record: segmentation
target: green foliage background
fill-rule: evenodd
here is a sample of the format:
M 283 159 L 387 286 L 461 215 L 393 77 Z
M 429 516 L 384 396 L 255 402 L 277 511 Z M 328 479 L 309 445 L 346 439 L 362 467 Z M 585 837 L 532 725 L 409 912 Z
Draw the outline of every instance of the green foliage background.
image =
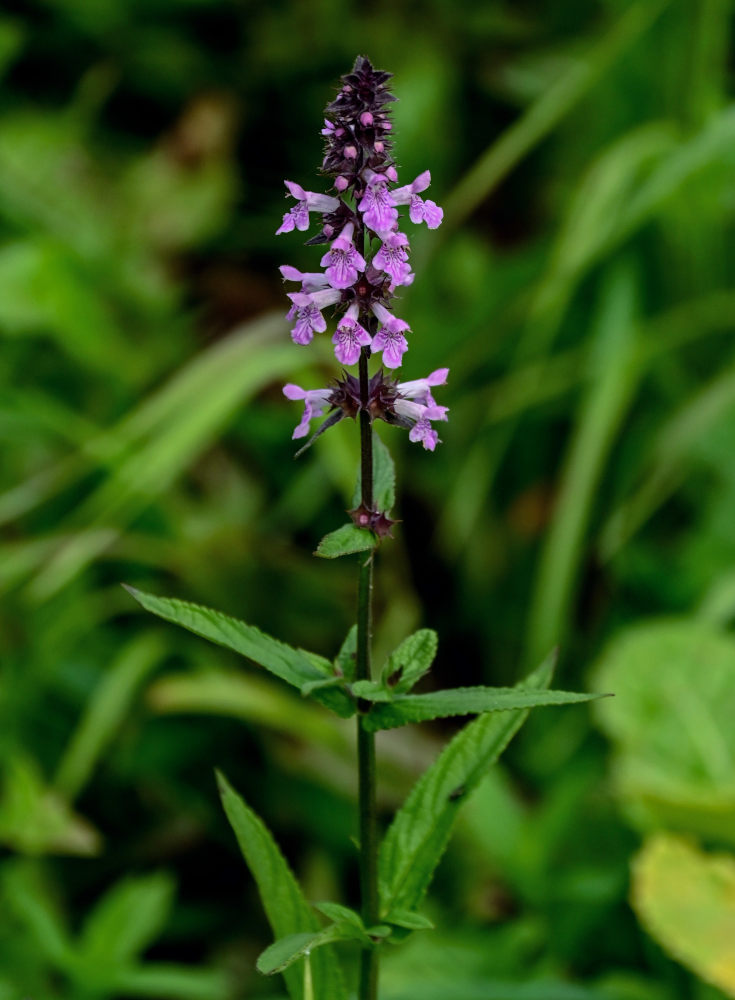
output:
M 312 705 L 218 649 L 147 619 L 118 584 L 125 582 L 219 607 L 293 643 L 333 656 L 353 620 L 354 566 L 311 557 L 320 536 L 340 524 L 355 482 L 356 428 L 340 424 L 295 464 L 290 434 L 298 414 L 279 392 L 286 379 L 317 387 L 335 371 L 327 338 L 307 352 L 289 342 L 278 264 L 313 269 L 315 251 L 274 233 L 284 208 L 282 177 L 316 188 L 322 107 L 359 52 L 395 74 L 397 155 L 405 181 L 429 166 L 433 197 L 447 209 L 442 229 L 412 237 L 417 278 L 400 305 L 414 332 L 403 370 L 409 379 L 448 364 L 451 420 L 433 457 L 410 445 L 400 430 L 379 428 L 399 464 L 398 538 L 380 551 L 376 659 L 421 625 L 441 634 L 435 684 L 510 684 L 560 643 L 560 687 L 584 686 L 607 643 L 633 623 L 648 636 L 639 673 L 601 669 L 618 694 L 617 709 L 539 712 L 468 805 L 428 904 L 438 930 L 418 935 L 386 961 L 386 999 L 705 1000 L 735 993 L 706 957 L 685 955 L 628 907 L 631 856 L 648 831 L 676 830 L 732 851 L 735 755 L 726 715 L 715 710 L 735 682 L 731 654 L 701 652 L 723 642 L 735 616 L 735 386 L 733 6 L 728 0 L 483 1 L 226 3 L 221 0 L 8 0 L 0 17 L 0 426 L 2 441 L 0 516 L 1 1000 L 160 997 L 234 1000 L 278 995 L 252 968 L 270 935 L 217 799 L 212 768 L 220 765 L 275 832 L 312 898 L 354 900 L 356 889 L 351 733 Z M 452 728 L 437 724 L 381 736 L 381 797 L 386 819 Z M 687 640 L 670 639 L 657 617 L 676 616 Z M 697 687 L 712 665 L 717 684 Z

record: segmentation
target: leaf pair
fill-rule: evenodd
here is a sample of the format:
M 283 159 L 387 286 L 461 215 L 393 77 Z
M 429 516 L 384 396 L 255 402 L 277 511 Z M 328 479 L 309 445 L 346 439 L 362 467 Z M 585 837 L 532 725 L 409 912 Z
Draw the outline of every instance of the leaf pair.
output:
M 535 706 L 568 704 L 592 700 L 595 695 L 564 692 L 482 687 L 461 688 L 415 695 L 407 692 L 430 668 L 437 645 L 436 634 L 430 630 L 419 630 L 401 643 L 387 661 L 379 682 L 361 681 L 352 684 L 352 695 L 372 703 L 370 710 L 362 717 L 366 730 L 376 731 L 447 716 L 527 709 Z M 345 719 L 356 712 L 355 700 L 342 685 L 354 676 L 354 632 L 349 634 L 334 664 L 316 654 L 292 647 L 243 622 L 217 611 L 177 599 L 161 598 L 128 587 L 129 592 L 147 610 L 252 660 Z

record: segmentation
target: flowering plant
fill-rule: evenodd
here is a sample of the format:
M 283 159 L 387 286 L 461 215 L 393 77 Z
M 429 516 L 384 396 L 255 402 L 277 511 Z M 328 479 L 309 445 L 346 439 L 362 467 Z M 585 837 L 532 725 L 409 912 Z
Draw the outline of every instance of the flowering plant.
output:
M 358 787 L 360 898 L 357 910 L 333 900 L 309 905 L 267 828 L 222 776 L 218 775 L 224 806 L 261 894 L 276 940 L 259 958 L 256 967 L 266 975 L 282 972 L 293 1000 L 347 1000 L 348 994 L 334 944 L 350 939 L 360 947 L 359 1000 L 376 1000 L 381 946 L 433 925 L 418 910 L 446 845 L 457 810 L 519 728 L 531 707 L 587 701 L 594 696 L 549 690 L 553 663 L 550 658 L 515 688 L 471 687 L 414 693 L 412 689 L 429 671 L 437 650 L 437 633 L 425 627 L 402 641 L 379 671 L 373 672 L 371 652 L 373 570 L 376 551 L 395 523 L 388 514 L 395 501 L 395 470 L 389 453 L 372 429 L 376 419 L 408 429 L 410 438 L 432 452 L 440 440 L 432 422 L 447 420 L 447 407 L 436 403 L 431 391 L 447 382 L 448 368 L 441 368 L 422 378 L 399 382 L 391 373 L 403 365 L 410 329 L 391 309 L 397 288 L 413 283 L 407 236 L 400 231 L 401 209 L 407 206 L 410 222 L 436 228 L 442 221 L 442 209 L 421 197 L 431 181 L 428 170 L 401 187 L 392 157 L 391 95 L 386 85 L 390 77 L 359 56 L 327 110 L 323 172 L 333 178 L 333 194 L 314 193 L 286 180 L 288 195 L 296 199 L 276 233 L 306 232 L 312 212 L 321 216 L 321 230 L 306 243 L 330 246 L 321 259 L 322 272 L 304 273 L 286 264 L 280 269 L 284 280 L 301 284 L 289 296 L 292 340 L 303 346 L 328 327 L 323 312 L 331 306 L 337 320 L 332 342 L 343 373 L 327 388 L 305 389 L 290 383 L 283 390 L 287 398 L 304 402 L 304 411 L 292 437 L 307 437 L 312 419 L 328 415 L 305 446 L 345 416 L 360 420 L 360 465 L 352 521 L 325 536 L 316 552 L 327 559 L 359 553 L 356 622 L 333 660 L 286 644 L 243 622 L 207 608 L 132 590 L 133 595 L 147 610 L 240 653 L 343 718 L 356 717 Z M 376 808 L 375 733 L 441 716 L 477 716 L 458 733 L 420 779 L 381 839 Z M 371 374 L 368 362 L 379 353 L 383 364 Z M 356 376 L 343 369 L 357 364 Z

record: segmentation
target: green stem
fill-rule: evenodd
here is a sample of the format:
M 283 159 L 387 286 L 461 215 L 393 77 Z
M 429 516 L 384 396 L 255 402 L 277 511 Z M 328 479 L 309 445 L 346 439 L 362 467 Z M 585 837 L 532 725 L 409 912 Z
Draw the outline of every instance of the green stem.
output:
M 362 725 L 362 712 L 357 713 L 358 788 L 359 806 L 359 835 L 360 847 L 359 862 L 362 914 L 363 920 L 368 927 L 377 923 L 379 912 L 377 873 L 378 838 L 377 833 L 375 746 L 374 734 L 366 731 Z M 358 589 L 356 670 L 356 679 L 371 679 L 371 646 L 373 559 L 372 554 L 360 564 Z M 373 472 L 371 419 L 365 407 L 368 396 L 368 360 L 366 352 L 363 348 L 359 365 L 361 396 L 363 407 L 360 413 L 362 503 L 370 510 L 373 504 Z M 378 968 L 378 954 L 376 949 L 370 948 L 362 951 L 358 1000 L 377 1000 Z

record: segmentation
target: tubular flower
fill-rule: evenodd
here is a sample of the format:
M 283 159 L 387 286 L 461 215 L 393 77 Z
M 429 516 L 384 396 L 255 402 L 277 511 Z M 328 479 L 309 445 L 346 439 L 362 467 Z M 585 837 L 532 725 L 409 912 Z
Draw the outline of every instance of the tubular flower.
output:
M 297 199 L 297 204 L 284 215 L 282 223 L 275 235 L 295 230 L 306 231 L 309 226 L 309 211 L 326 212 L 334 212 L 339 206 L 339 202 L 336 198 L 322 194 L 305 191 L 299 184 L 286 180 L 284 182 L 290 195 Z
M 382 324 L 372 343 L 373 352 L 383 351 L 383 363 L 389 368 L 394 369 L 401 366 L 403 355 L 408 348 L 408 344 L 403 332 L 410 332 L 410 328 L 406 322 L 396 317 L 378 302 L 372 306 L 372 312 Z
M 430 185 L 430 170 L 422 173 L 409 185 L 396 189 L 392 193 L 392 198 L 395 205 L 409 204 L 409 216 L 412 222 L 416 224 L 425 221 L 429 229 L 436 229 L 441 224 L 443 217 L 443 210 L 431 200 L 424 201 L 418 194 Z
M 339 323 L 332 339 L 335 346 L 335 354 L 338 360 L 344 365 L 353 365 L 358 361 L 362 347 L 370 347 L 372 340 L 370 334 L 358 323 L 359 307 L 356 303 L 348 307 L 348 311 Z
M 331 406 L 330 400 L 332 393 L 331 389 L 305 390 L 295 384 L 289 383 L 283 387 L 283 392 L 286 397 L 292 400 L 304 400 L 304 411 L 301 421 L 293 431 L 292 438 L 297 439 L 305 436 L 308 432 L 311 419 L 323 415 Z
M 297 344 L 305 345 L 311 342 L 314 332 L 324 332 L 326 328 L 326 322 L 320 311 L 328 305 L 333 304 L 339 301 L 340 293 L 330 288 L 309 293 L 290 293 L 289 297 L 293 304 L 287 315 L 287 319 L 297 321 L 291 331 L 292 338 Z
M 397 286 L 410 284 L 413 278 L 408 261 L 408 254 L 407 250 L 409 243 L 408 239 L 402 232 L 390 232 L 381 235 L 382 244 L 380 249 L 375 255 L 372 262 L 375 268 L 386 273 L 391 277 L 393 286 Z
M 353 242 L 354 224 L 350 222 L 344 228 L 337 239 L 332 243 L 331 248 L 322 258 L 321 265 L 326 268 L 326 276 L 329 284 L 336 289 L 345 289 L 350 287 L 357 281 L 358 273 L 364 271 L 366 267 L 366 261 L 356 249 Z
M 301 281 L 301 292 L 309 292 L 325 288 L 329 286 L 329 282 L 325 274 L 321 272 L 301 272 L 296 268 L 289 265 L 284 265 L 279 268 L 284 280 L 297 281 Z
M 436 403 L 431 393 L 433 387 L 446 384 L 449 368 L 442 368 L 436 370 L 424 379 L 421 379 L 400 383 L 399 388 L 401 398 L 408 400 L 414 400 L 418 403 L 428 407 L 436 407 Z
M 366 172 L 367 185 L 364 190 L 364 194 L 358 204 L 358 208 L 363 214 L 364 225 L 376 232 L 389 230 L 397 223 L 398 213 L 393 197 L 388 189 L 388 178 L 383 175 L 377 174 L 370 170 Z

